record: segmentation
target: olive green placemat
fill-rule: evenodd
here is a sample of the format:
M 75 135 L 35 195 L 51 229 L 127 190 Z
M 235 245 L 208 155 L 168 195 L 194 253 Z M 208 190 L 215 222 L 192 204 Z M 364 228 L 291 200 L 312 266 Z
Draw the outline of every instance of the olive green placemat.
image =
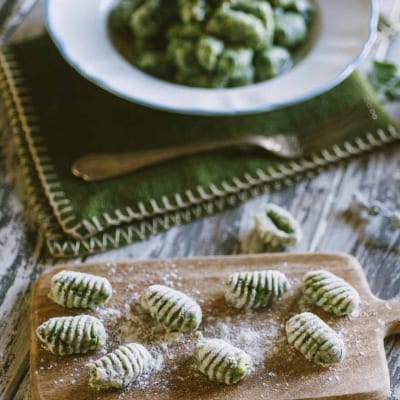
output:
M 382 109 L 362 75 L 355 73 L 335 89 L 310 101 L 273 112 L 238 117 L 204 117 L 175 114 L 146 108 L 115 97 L 85 80 L 64 61 L 48 37 L 42 37 L 5 48 L 0 55 L 0 82 L 25 178 L 27 197 L 40 231 L 45 235 L 50 252 L 55 256 L 62 257 L 102 251 L 142 239 L 173 226 L 220 211 L 269 189 L 291 184 L 328 165 L 400 138 L 400 132 L 396 124 Z M 235 149 L 193 156 L 172 161 L 105 182 L 87 183 L 81 181 L 70 173 L 71 163 L 79 156 L 88 152 L 103 152 L 148 149 L 168 145 L 241 135 L 264 135 L 299 132 L 315 127 L 359 104 L 369 108 L 371 118 L 367 127 L 351 133 L 346 142 L 308 158 L 292 161 L 284 161 L 264 152 L 253 149 Z

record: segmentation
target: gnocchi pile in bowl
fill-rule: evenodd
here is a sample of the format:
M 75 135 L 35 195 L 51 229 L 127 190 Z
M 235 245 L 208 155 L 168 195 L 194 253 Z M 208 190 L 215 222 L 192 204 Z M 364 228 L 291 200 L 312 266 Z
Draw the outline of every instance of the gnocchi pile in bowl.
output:
M 310 0 L 121 0 L 111 12 L 110 20 L 111 29 L 119 33 L 132 43 L 133 51 L 132 62 L 140 69 L 154 76 L 183 85 L 210 88 L 220 88 L 244 86 L 270 79 L 285 72 L 292 67 L 296 51 L 306 41 L 316 8 Z
M 46 0 L 46 23 L 48 32 L 64 59 L 85 78 L 113 95 L 144 106 L 177 113 L 208 116 L 230 116 L 264 112 L 302 102 L 328 91 L 347 78 L 367 55 L 376 36 L 379 13 L 376 0 L 111 0 Z

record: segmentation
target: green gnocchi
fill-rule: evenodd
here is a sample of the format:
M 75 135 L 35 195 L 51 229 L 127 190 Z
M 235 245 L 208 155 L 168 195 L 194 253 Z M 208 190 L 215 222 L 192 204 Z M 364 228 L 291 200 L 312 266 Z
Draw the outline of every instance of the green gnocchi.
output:
M 315 10 L 312 0 L 120 0 L 110 15 L 112 27 L 133 42 L 133 61 L 136 66 L 157 77 L 184 85 L 215 88 L 243 86 L 270 79 L 290 69 L 293 64 L 294 52 L 307 39 Z
M 292 12 L 288 12 L 284 13 L 277 13 L 275 19 L 276 23 L 275 38 L 276 44 L 284 47 L 290 49 L 295 47 L 302 43 L 307 33 L 307 27 L 306 23 L 304 19 L 300 14 Z
M 208 377 L 212 381 L 223 383 L 228 385 L 237 383 L 241 380 L 250 375 L 253 370 L 253 363 L 251 357 L 247 353 L 225 341 L 220 339 L 206 339 L 198 332 L 198 341 L 194 353 L 194 360 L 196 368 Z
M 200 325 L 202 318 L 202 312 L 200 306 L 192 298 L 181 292 L 163 285 L 152 285 L 143 291 L 140 297 L 140 303 L 143 309 L 149 312 L 154 319 L 170 331 L 189 332 L 195 331 Z
M 302 237 L 302 231 L 300 225 L 288 211 L 272 203 L 269 203 L 264 205 L 261 211 L 257 213 L 255 217 L 256 229 L 260 237 L 264 242 L 267 245 L 272 248 L 281 249 L 298 243 Z
M 306 312 L 296 315 L 289 319 L 286 324 L 286 331 L 288 343 L 304 355 L 304 357 L 313 362 L 327 364 L 333 364 L 341 362 L 345 355 L 345 346 L 344 342 L 340 336 L 323 321 L 315 315 L 309 312 Z
M 256 76 L 256 80 L 260 81 L 269 79 L 281 74 L 285 71 L 291 68 L 292 64 L 292 59 L 290 53 L 286 48 L 277 46 L 273 46 L 262 51 L 258 52 L 254 59 L 255 70 Z
M 112 287 L 109 281 L 105 278 L 91 274 L 74 271 L 68 271 L 64 270 L 53 276 L 51 282 L 51 288 L 48 297 L 58 304 L 68 308 L 90 308 L 107 302 L 112 296 Z
M 230 275 L 225 283 L 225 297 L 228 303 L 234 307 L 240 309 L 255 309 L 263 307 L 270 307 L 274 301 L 282 297 L 290 288 L 290 283 L 284 274 L 279 271 L 271 270 L 259 271 L 239 272 Z
M 325 311 L 336 316 L 345 316 L 355 314 L 359 308 L 360 298 L 358 293 L 351 285 L 341 278 L 325 270 L 320 270 L 316 271 L 310 271 L 304 276 L 303 283 L 303 291 L 306 296 L 311 302 L 320 307 Z
M 131 344 L 122 345 L 112 352 L 91 363 L 87 364 L 89 371 L 89 385 L 97 390 L 104 390 L 113 388 L 118 389 L 125 387 L 136 380 L 142 375 L 151 371 L 155 365 L 155 360 L 146 348 L 140 344 L 136 343 L 129 343 Z
M 49 319 L 38 327 L 36 333 L 41 342 L 46 346 L 48 350 L 57 355 L 85 354 L 89 351 L 100 349 L 105 346 L 107 335 L 104 327 L 101 321 L 93 316 L 85 315 L 81 315 L 73 317 L 57 317 Z

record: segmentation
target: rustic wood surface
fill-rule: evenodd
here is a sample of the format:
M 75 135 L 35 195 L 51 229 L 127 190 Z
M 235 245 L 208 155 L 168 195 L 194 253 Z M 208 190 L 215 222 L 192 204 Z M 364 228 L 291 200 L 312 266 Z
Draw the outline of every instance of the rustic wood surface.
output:
M 162 370 L 153 374 L 146 385 L 133 385 L 125 390 L 104 392 L 100 397 L 105 400 L 131 399 L 184 400 L 218 400 L 267 399 L 281 400 L 310 399 L 384 400 L 390 389 L 383 339 L 388 333 L 400 333 L 400 300 L 382 301 L 372 295 L 361 267 L 353 257 L 341 254 L 275 254 L 141 261 L 114 264 L 102 263 L 73 266 L 72 269 L 104 276 L 112 283 L 114 295 L 110 302 L 97 310 L 84 312 L 101 318 L 109 336 L 107 350 L 111 351 L 125 339 L 118 338 L 126 317 L 115 317 L 116 312 L 123 314 L 127 304 L 131 305 L 135 296 L 151 284 L 167 284 L 188 294 L 201 304 L 204 318 L 200 328 L 207 337 L 223 324 L 222 332 L 233 331 L 236 338 L 248 335 L 241 348 L 258 352 L 255 371 L 238 385 L 228 386 L 212 382 L 190 367 L 194 345 L 193 334 L 180 335 L 161 353 L 165 354 Z M 90 360 L 100 358 L 103 353 L 60 357 L 45 349 L 37 337 L 32 335 L 31 355 L 32 400 L 97 400 L 100 394 L 88 386 L 88 371 L 86 365 Z M 327 367 L 308 361 L 287 343 L 284 328 L 286 320 L 291 316 L 304 311 L 314 312 L 336 331 L 343 335 L 346 347 L 346 356 L 340 364 Z M 223 283 L 230 273 L 253 270 L 276 269 L 284 273 L 291 283 L 291 289 L 268 310 L 260 310 L 244 313 L 226 305 L 223 293 Z M 348 281 L 360 294 L 361 306 L 358 317 L 337 318 L 307 304 L 302 294 L 302 278 L 307 271 L 325 269 Z M 69 310 L 48 299 L 52 276 L 61 269 L 57 269 L 40 277 L 33 289 L 31 312 L 31 332 L 51 317 L 80 314 L 82 310 Z M 136 339 L 152 350 L 157 343 L 165 341 L 163 331 L 148 340 L 149 333 L 155 322 L 134 308 L 127 316 L 129 322 L 130 313 L 144 322 L 135 322 L 134 326 L 143 333 Z M 269 338 L 253 339 L 258 333 Z M 249 335 L 250 326 L 253 333 Z
M 289 209 L 301 222 L 305 232 L 304 239 L 293 251 L 341 251 L 350 253 L 360 260 L 374 294 L 385 299 L 399 297 L 400 281 L 400 233 L 390 229 L 385 221 L 378 218 L 370 223 L 345 213 L 353 192 L 359 190 L 371 199 L 379 199 L 394 208 L 400 209 L 400 169 L 399 158 L 400 144 L 397 143 L 336 167 L 315 178 L 302 182 L 295 187 L 264 195 L 226 212 L 180 227 L 176 227 L 145 242 L 133 244 L 124 248 L 95 256 L 71 261 L 73 262 L 175 257 L 183 257 L 245 253 L 256 249 L 258 245 L 250 233 L 253 213 L 265 200 L 273 201 Z M 2 111 L 0 118 L 1 145 L 5 151 L 0 160 L 0 399 L 30 400 L 28 355 L 30 342 L 29 321 L 29 300 L 31 283 L 42 272 L 48 270 L 57 263 L 47 255 L 40 240 L 30 230 L 19 201 L 20 184 Z M 393 336 L 385 341 L 391 379 L 391 393 L 387 399 L 400 399 L 400 338 Z M 43 5 L 40 1 L 31 14 L 13 35 L 14 41 L 43 31 Z M 382 41 L 375 49 L 375 57 L 400 62 L 400 39 L 398 35 L 390 41 Z M 380 0 L 384 12 L 400 21 L 400 0 Z M 388 105 L 388 109 L 400 122 L 400 104 Z

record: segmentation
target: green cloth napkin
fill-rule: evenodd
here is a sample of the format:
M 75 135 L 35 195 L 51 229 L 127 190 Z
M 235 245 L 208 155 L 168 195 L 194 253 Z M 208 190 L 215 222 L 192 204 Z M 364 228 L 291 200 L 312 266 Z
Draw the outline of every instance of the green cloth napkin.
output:
M 215 213 L 265 191 L 294 183 L 328 165 L 400 138 L 398 126 L 382 109 L 369 86 L 360 74 L 355 73 L 333 90 L 307 102 L 268 113 L 231 117 L 211 117 L 182 115 L 146 108 L 115 97 L 85 80 L 63 60 L 47 35 L 5 48 L 0 56 L 0 83 L 24 175 L 29 206 L 53 256 L 65 257 L 102 251 L 120 246 L 203 216 Z M 298 132 L 301 136 L 306 129 L 317 128 L 325 121 L 341 115 L 348 109 L 361 103 L 372 110 L 368 128 L 355 129 L 344 143 L 308 158 L 292 161 L 284 161 L 257 149 L 232 149 L 182 158 L 108 181 L 96 183 L 84 183 L 70 173 L 71 164 L 77 157 L 88 152 L 103 152 L 147 149 L 218 138 L 245 135 L 265 135 Z

